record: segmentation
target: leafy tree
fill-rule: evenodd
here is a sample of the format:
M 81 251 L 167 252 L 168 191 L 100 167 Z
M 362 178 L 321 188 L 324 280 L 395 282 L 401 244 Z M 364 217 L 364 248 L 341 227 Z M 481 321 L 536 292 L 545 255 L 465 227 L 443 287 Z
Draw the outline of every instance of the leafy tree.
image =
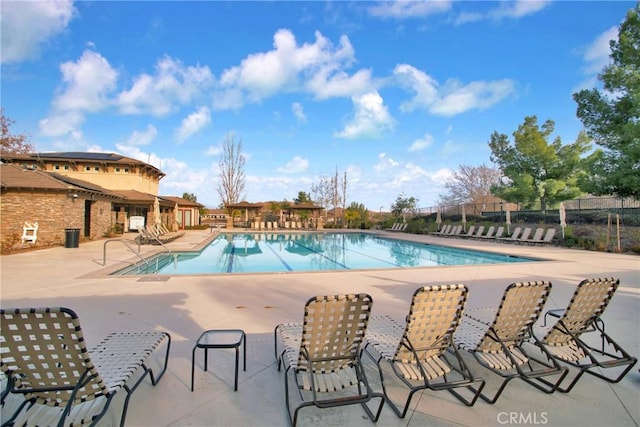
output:
M 394 204 L 391 205 L 391 213 L 397 217 L 402 216 L 404 222 L 406 222 L 406 217 L 408 214 L 415 215 L 417 208 L 417 204 L 419 200 L 414 197 L 406 197 L 404 193 L 401 193 L 397 198 Z
M 368 222 L 368 212 L 366 208 L 363 203 L 352 202 L 345 210 L 344 216 L 348 227 L 352 227 L 354 223 L 363 222 Z
M 582 193 L 577 182 L 584 172 L 582 155 L 591 148 L 590 140 L 586 133 L 580 132 L 574 144 L 562 145 L 561 139 L 557 137 L 549 144 L 549 139 L 554 130 L 555 123 L 549 119 L 540 127 L 535 116 L 528 116 L 513 134 L 514 144 L 510 142 L 507 136 L 496 131 L 491 135 L 489 146 L 492 152 L 490 160 L 498 165 L 502 173 L 507 179 L 491 187 L 493 194 L 509 202 L 521 202 L 527 207 L 533 206 L 535 202 L 540 201 L 541 209 L 545 211 L 547 204 L 554 204 L 577 197 Z
M 491 193 L 492 186 L 500 183 L 501 173 L 499 169 L 489 167 L 485 165 L 478 166 L 460 165 L 459 170 L 455 172 L 451 180 L 445 183 L 445 188 L 448 192 L 440 196 L 441 201 L 440 204 L 445 205 L 471 204 L 474 206 L 481 206 L 489 202 L 494 197 Z
M 191 201 L 195 203 L 197 203 L 197 196 L 193 193 L 184 192 L 182 196 L 183 199 Z
M 312 201 L 311 196 L 307 193 L 303 191 L 299 191 L 298 196 L 294 199 L 294 203 L 298 204 L 299 203 L 311 203 Z
M 640 200 L 640 12 L 640 4 L 636 8 L 629 11 L 619 30 L 618 40 L 610 40 L 611 54 L 611 61 L 597 77 L 603 84 L 603 90 L 593 89 L 579 91 L 572 96 L 578 105 L 577 115 L 596 144 L 604 148 L 596 150 L 587 160 L 589 173 L 580 181 L 584 190 L 595 195 L 616 195 L 620 197 L 633 197 Z
M 217 189 L 218 194 L 225 206 L 237 203 L 242 199 L 245 186 L 245 180 L 244 169 L 246 160 L 242 152 L 242 140 L 237 140 L 233 134 L 227 134 L 223 142 L 221 158 L 219 164 L 219 181 Z M 229 210 L 228 214 L 232 214 L 231 210 Z
M 28 141 L 28 135 L 24 134 L 12 134 L 10 128 L 15 122 L 15 121 L 5 116 L 3 108 L 0 108 L 0 125 L 1 131 L 0 148 L 3 152 L 12 153 L 26 153 L 33 152 L 34 148 Z

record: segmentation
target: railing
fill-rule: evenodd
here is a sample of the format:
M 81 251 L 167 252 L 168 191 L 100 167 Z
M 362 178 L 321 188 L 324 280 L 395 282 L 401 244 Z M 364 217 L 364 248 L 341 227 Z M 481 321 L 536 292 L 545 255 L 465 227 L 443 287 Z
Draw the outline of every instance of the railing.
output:
M 126 241 L 122 239 L 110 239 L 106 241 L 105 242 L 103 246 L 103 266 L 106 266 L 106 248 L 108 243 L 111 242 L 116 242 L 116 241 L 120 242 L 126 246 L 129 251 L 133 253 L 137 256 L 149 267 L 149 265 L 146 259 L 140 255 L 140 245 L 138 242 L 138 249 L 136 253 L 133 248 Z
M 470 203 L 427 207 L 418 209 L 418 215 L 422 217 L 431 217 L 435 221 L 436 215 L 439 211 L 443 221 L 460 221 L 462 216 L 463 208 L 468 221 L 478 220 L 500 222 L 505 220 L 506 211 L 509 210 L 512 223 L 521 222 L 554 223 L 559 221 L 558 203 L 553 206 L 548 205 L 543 211 L 539 203 L 530 208 L 524 208 L 518 203 L 501 202 L 498 200 L 484 203 Z M 569 200 L 564 202 L 567 223 L 578 224 L 606 224 L 610 215 L 619 216 L 621 223 L 629 225 L 640 225 L 640 200 L 629 198 L 603 197 L 594 197 Z

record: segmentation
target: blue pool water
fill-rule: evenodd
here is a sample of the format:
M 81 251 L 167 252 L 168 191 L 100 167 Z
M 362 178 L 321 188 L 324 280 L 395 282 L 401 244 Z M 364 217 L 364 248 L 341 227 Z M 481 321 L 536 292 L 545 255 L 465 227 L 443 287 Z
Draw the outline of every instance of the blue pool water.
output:
M 199 253 L 185 252 L 159 255 L 146 261 L 114 273 L 119 275 L 164 274 L 178 275 L 185 274 L 206 274 L 276 272 L 298 272 L 365 269 L 398 268 L 525 262 L 535 261 L 528 258 L 409 242 L 363 233 L 328 233 L 295 233 L 269 234 L 227 233 L 221 234 Z

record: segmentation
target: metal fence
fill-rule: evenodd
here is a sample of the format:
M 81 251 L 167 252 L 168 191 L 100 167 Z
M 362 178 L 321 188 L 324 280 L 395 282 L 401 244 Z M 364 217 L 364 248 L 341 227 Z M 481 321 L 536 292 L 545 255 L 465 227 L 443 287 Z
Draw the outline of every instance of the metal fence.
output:
M 452 205 L 435 206 L 418 209 L 419 216 L 435 220 L 439 211 L 444 222 L 460 222 L 464 211 L 467 221 L 504 222 L 508 210 L 512 223 L 539 223 L 550 224 L 559 222 L 559 206 L 542 210 L 539 203 L 535 207 L 524 209 L 517 203 L 502 202 L 498 200 L 484 203 L 471 203 Z M 640 226 L 640 200 L 629 198 L 601 197 L 572 199 L 564 202 L 567 224 L 606 224 L 612 219 L 616 222 L 619 218 L 621 224 L 632 226 Z

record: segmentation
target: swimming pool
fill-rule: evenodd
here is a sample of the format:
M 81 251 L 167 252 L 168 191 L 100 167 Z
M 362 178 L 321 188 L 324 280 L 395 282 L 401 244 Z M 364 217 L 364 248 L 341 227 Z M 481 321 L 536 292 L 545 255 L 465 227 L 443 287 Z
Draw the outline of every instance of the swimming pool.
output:
M 120 275 L 167 274 L 173 275 L 198 274 L 298 272 L 419 267 L 528 262 L 535 261 L 529 258 L 404 241 L 365 233 L 257 233 L 222 233 L 200 252 L 165 253 L 114 273 Z

